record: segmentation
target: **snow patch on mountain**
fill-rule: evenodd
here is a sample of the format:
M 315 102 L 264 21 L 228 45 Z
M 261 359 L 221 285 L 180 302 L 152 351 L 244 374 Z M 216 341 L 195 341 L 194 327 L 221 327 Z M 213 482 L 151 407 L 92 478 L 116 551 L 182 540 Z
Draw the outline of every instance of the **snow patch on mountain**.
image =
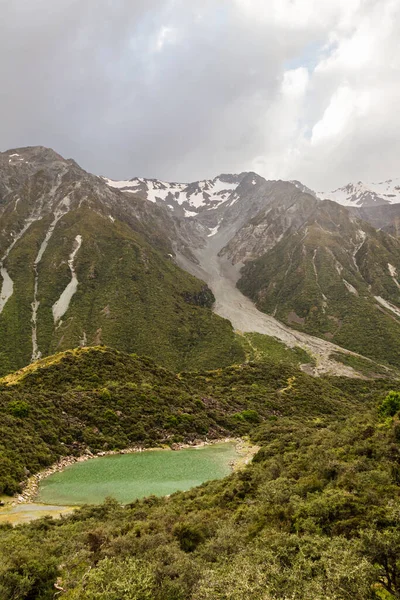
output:
M 26 162 L 23 157 L 22 157 L 17 153 L 11 153 L 13 154 L 9 154 L 9 157 L 8 162 L 14 166 L 21 163 L 22 162 Z
M 347 185 L 330 192 L 318 192 L 317 196 L 321 199 L 330 199 L 344 206 L 354 206 L 358 207 L 369 206 L 375 206 L 385 204 L 393 204 L 400 203 L 400 178 L 398 178 L 376 183 L 364 183 L 360 181 L 354 184 L 350 183 Z
M 0 299 L 0 314 L 8 300 L 13 294 L 13 281 L 9 275 L 7 271 L 1 263 L 0 273 L 3 281 L 1 290 Z
M 27 218 L 22 229 L 16 234 L 12 232 L 13 240 L 9 247 L 6 250 L 0 261 L 0 271 L 3 281 L 0 296 L 0 315 L 3 310 L 5 305 L 13 294 L 14 286 L 13 281 L 4 266 L 4 262 L 13 248 L 26 232 L 32 223 L 41 218 L 34 214 Z M 18 197 L 14 210 L 15 210 L 19 198 Z
M 357 291 L 354 287 L 354 286 L 349 283 L 349 282 L 344 279 L 342 280 L 345 285 L 345 286 L 349 292 L 357 296 L 358 296 L 358 292 Z
M 78 287 L 78 281 L 74 265 L 75 258 L 82 244 L 82 235 L 76 235 L 74 242 L 74 248 L 69 257 L 68 264 L 71 274 L 71 280 L 66 287 L 60 296 L 60 297 L 54 304 L 52 308 L 54 323 L 56 324 L 67 311 L 69 307 L 70 302 Z
M 218 233 L 220 226 L 220 224 L 219 224 L 215 227 L 210 229 L 210 232 L 207 237 L 212 237 Z
M 58 222 L 70 209 L 70 200 L 69 196 L 65 196 L 61 201 L 54 212 L 52 221 L 40 246 L 38 253 L 34 262 L 34 293 L 33 302 L 31 303 L 32 313 L 31 320 L 32 338 L 32 355 L 31 360 L 32 362 L 41 358 L 42 355 L 38 347 L 37 330 L 37 316 L 40 303 L 38 299 L 38 283 L 39 277 L 38 266 L 41 261 Z
M 239 177 L 232 176 L 231 181 L 226 180 L 223 176 L 218 176 L 211 180 L 205 180 L 192 183 L 170 183 L 158 180 L 138 178 L 127 180 L 116 181 L 106 178 L 102 179 L 111 187 L 126 192 L 131 193 L 142 194 L 150 201 L 154 203 L 161 202 L 166 202 L 168 206 L 179 207 L 183 207 L 185 216 L 195 216 L 203 207 L 212 208 L 216 208 L 228 199 L 238 186 L 240 182 Z
M 400 284 L 397 279 L 397 270 L 394 266 L 389 263 L 388 264 L 388 268 L 391 276 L 396 286 L 400 289 Z

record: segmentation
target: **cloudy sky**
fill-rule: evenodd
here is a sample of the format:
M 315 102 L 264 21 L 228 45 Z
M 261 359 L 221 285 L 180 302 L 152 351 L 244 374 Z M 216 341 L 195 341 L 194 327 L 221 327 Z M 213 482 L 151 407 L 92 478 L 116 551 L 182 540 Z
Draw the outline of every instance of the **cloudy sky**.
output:
M 213 176 L 218 173 L 253 170 L 268 178 L 299 179 L 314 189 L 329 190 L 354 180 L 374 181 L 400 176 L 400 0 L 7 0 L 0 0 L 0 150 L 27 145 L 47 145 L 80 163 L 86 170 L 118 179 L 140 176 L 186 181 Z

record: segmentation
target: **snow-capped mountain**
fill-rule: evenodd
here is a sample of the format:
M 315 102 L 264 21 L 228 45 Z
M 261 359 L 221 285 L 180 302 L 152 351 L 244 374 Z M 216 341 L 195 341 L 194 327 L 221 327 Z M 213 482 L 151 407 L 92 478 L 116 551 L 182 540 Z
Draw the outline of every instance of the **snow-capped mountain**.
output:
M 317 197 L 316 193 L 311 189 L 305 185 L 301 182 L 297 180 L 292 180 L 288 183 L 290 183 L 296 186 L 296 188 L 300 190 L 301 192 L 309 194 L 312 196 Z
M 151 202 L 166 204 L 173 212 L 179 216 L 191 217 L 197 215 L 205 209 L 215 209 L 229 199 L 244 178 L 246 173 L 236 175 L 219 175 L 213 179 L 187 183 L 166 182 L 155 179 L 134 178 L 130 180 L 115 181 L 107 178 L 102 178 L 111 187 L 122 191 L 141 195 Z
M 137 194 L 154 203 L 166 205 L 176 217 L 192 217 L 224 206 L 226 208 L 238 199 L 237 192 L 243 181 L 248 180 L 249 175 L 254 175 L 250 184 L 257 186 L 261 183 L 267 183 L 265 179 L 255 174 L 242 173 L 240 174 L 223 174 L 209 180 L 204 180 L 191 183 L 171 183 L 155 179 L 135 178 L 128 180 L 117 181 L 103 177 L 103 181 L 109 186 L 124 192 Z M 329 192 L 315 192 L 299 181 L 295 180 L 289 182 L 302 192 L 309 194 L 321 200 L 330 199 L 344 206 L 357 208 L 388 205 L 400 203 L 400 177 L 378 183 L 350 183 L 345 186 Z
M 367 183 L 359 182 L 355 184 L 351 183 L 343 187 L 330 192 L 318 192 L 317 195 L 320 199 L 330 199 L 344 206 L 366 207 L 400 203 L 400 178 L 398 178 L 376 183 Z

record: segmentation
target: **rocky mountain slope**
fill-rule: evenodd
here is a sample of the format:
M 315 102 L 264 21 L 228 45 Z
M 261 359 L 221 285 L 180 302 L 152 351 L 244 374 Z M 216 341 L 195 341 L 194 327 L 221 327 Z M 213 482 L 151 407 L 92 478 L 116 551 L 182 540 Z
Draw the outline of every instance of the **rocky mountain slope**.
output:
M 282 208 L 275 223 L 269 219 L 269 214 L 261 214 L 258 219 L 237 234 L 238 242 L 234 252 L 229 251 L 234 260 L 246 237 L 251 237 L 251 228 L 256 232 L 265 231 L 257 249 L 258 257 L 247 262 L 242 271 L 238 285 L 240 290 L 251 298 L 260 309 L 275 316 L 292 327 L 324 338 L 369 357 L 399 365 L 400 355 L 397 342 L 400 334 L 400 244 L 398 240 L 354 217 L 344 208 L 331 201 L 320 202 L 309 196 L 298 200 L 289 210 L 297 212 L 296 207 L 300 201 L 305 220 L 300 225 L 294 220 L 277 242 L 273 244 L 274 236 L 268 236 L 269 230 L 288 223 L 286 213 Z
M 106 343 L 127 351 L 151 355 L 161 363 L 172 368 L 220 365 L 243 359 L 243 351 L 235 340 L 231 325 L 212 313 L 213 295 L 207 287 L 174 264 L 172 242 L 185 255 L 190 253 L 184 240 L 185 226 L 178 227 L 166 210 L 131 194 L 127 195 L 112 189 L 100 178 L 85 172 L 72 160 L 65 160 L 50 149 L 36 147 L 13 150 L 0 154 L 0 252 L 2 277 L 0 300 L 0 371 L 4 373 L 58 350 L 83 345 Z
M 350 365 L 339 365 L 331 356 L 343 347 L 379 361 L 400 365 L 400 354 L 397 345 L 400 311 L 400 245 L 391 235 L 392 221 L 381 232 L 361 220 L 370 207 L 348 209 L 333 202 L 320 200 L 300 182 L 268 181 L 256 174 L 220 175 L 211 180 L 182 184 L 137 178 L 118 182 L 88 174 L 72 160 L 66 160 L 50 149 L 38 147 L 13 150 L 0 154 L 0 272 L 2 279 L 0 298 L 0 371 L 4 372 L 61 349 L 103 343 L 125 350 L 148 354 L 169 368 L 210 367 L 243 360 L 245 354 L 229 323 L 218 316 L 229 319 L 236 330 L 272 335 L 290 346 L 301 346 L 316 358 L 315 373 L 333 372 L 354 375 Z
M 380 232 L 361 219 L 375 210 L 377 220 L 381 207 L 347 208 L 328 200 L 323 202 L 299 182 L 267 181 L 253 173 L 230 177 L 241 181 L 224 200 L 212 205 L 205 201 L 196 207 L 197 213 L 191 213 L 183 220 L 196 232 L 200 241 L 192 250 L 195 260 L 177 254 L 178 263 L 188 271 L 206 281 L 216 296 L 215 311 L 230 320 L 237 330 L 254 331 L 277 337 L 289 345 L 301 345 L 316 357 L 319 373 L 335 369 L 331 359 L 335 348 L 325 342 L 330 342 L 377 360 L 400 366 L 400 356 L 396 343 L 400 332 L 400 245 L 391 235 L 390 224 Z M 163 196 L 152 199 L 162 204 L 168 196 L 166 183 Z M 251 298 L 261 313 L 242 294 Z M 387 211 L 396 205 L 382 207 Z M 197 183 L 187 187 L 194 190 Z
M 400 204 L 393 204 L 389 205 L 381 205 L 368 207 L 354 208 L 348 209 L 355 215 L 371 224 L 375 229 L 381 229 L 387 233 L 395 237 L 400 237 Z

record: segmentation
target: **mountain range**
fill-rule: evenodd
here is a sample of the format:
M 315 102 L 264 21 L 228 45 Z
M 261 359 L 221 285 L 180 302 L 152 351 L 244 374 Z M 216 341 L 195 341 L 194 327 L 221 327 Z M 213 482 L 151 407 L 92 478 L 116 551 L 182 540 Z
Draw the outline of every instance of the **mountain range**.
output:
M 173 214 L 189 223 L 203 239 L 201 247 L 192 248 L 200 268 L 185 260 L 180 262 L 186 269 L 207 281 L 217 297 L 216 312 L 230 319 L 237 329 L 251 329 L 276 336 L 288 343 L 287 332 L 276 331 L 276 322 L 251 318 L 246 320 L 240 313 L 240 305 L 248 315 L 252 308 L 238 297 L 234 284 L 264 312 L 293 329 L 326 339 L 365 356 L 398 366 L 400 359 L 397 344 L 399 332 L 399 288 L 400 248 L 397 234 L 400 194 L 396 180 L 374 185 L 349 185 L 331 194 L 316 194 L 300 182 L 268 181 L 254 173 L 242 173 L 238 175 L 221 175 L 212 180 L 186 184 L 180 184 L 141 179 L 115 182 L 107 179 L 108 185 L 121 189 L 127 194 L 137 193 L 154 203 L 166 205 Z M 302 339 L 310 351 L 311 341 Z M 228 295 L 230 306 L 225 306 Z
M 164 210 L 139 198 L 130 198 L 106 185 L 101 178 L 85 173 L 73 160 L 65 160 L 53 151 L 43 148 L 27 148 L 0 154 L 1 205 L 0 247 L 2 283 L 0 311 L 1 371 L 6 372 L 63 348 L 105 343 L 132 352 L 151 355 L 165 365 L 178 369 L 189 367 L 216 366 L 243 359 L 243 351 L 235 340 L 231 325 L 215 316 L 210 309 L 214 299 L 210 289 L 174 264 L 171 239 L 184 239 L 183 233 L 175 235 L 176 224 Z M 182 253 L 186 251 L 182 241 Z
M 400 597 L 400 203 L 371 203 L 366 197 L 348 206 L 318 195 L 299 181 L 268 181 L 255 173 L 221 174 L 214 179 L 186 184 L 134 178 L 118 182 L 86 172 L 74 161 L 43 147 L 18 148 L 0 154 L 0 598 L 3 600 L 387 600 Z M 20 519 L 23 502 L 33 501 L 36 488 L 46 474 L 73 462 L 110 453 L 167 447 L 177 451 L 184 444 L 197 445 L 234 437 L 242 448 L 250 441 L 255 457 L 243 456 L 236 469 L 223 480 L 207 481 L 195 488 L 191 470 L 186 475 L 188 491 L 163 497 L 152 496 L 122 504 L 109 497 L 102 504 L 83 506 L 59 519 L 39 516 L 44 507 L 24 504 L 36 520 L 13 528 L 9 520 Z M 120 470 L 99 475 L 95 486 L 114 493 Z
M 190 183 L 173 183 L 139 178 L 119 182 L 85 172 L 75 161 L 44 147 L 29 147 L 0 152 L 0 249 L 2 284 L 0 299 L 0 373 L 7 373 L 43 356 L 77 346 L 106 344 L 124 351 L 150 355 L 161 364 L 175 370 L 219 367 L 244 360 L 245 354 L 241 336 L 233 332 L 256 332 L 276 337 L 290 347 L 300 346 L 312 356 L 309 367 L 315 374 L 327 372 L 355 374 L 351 367 L 363 356 L 390 366 L 400 367 L 400 352 L 396 346 L 400 328 L 400 242 L 397 237 L 398 212 L 396 182 L 375 190 L 373 200 L 355 188 L 353 201 L 350 186 L 325 201 L 300 182 L 268 181 L 255 173 L 223 174 L 209 180 Z

